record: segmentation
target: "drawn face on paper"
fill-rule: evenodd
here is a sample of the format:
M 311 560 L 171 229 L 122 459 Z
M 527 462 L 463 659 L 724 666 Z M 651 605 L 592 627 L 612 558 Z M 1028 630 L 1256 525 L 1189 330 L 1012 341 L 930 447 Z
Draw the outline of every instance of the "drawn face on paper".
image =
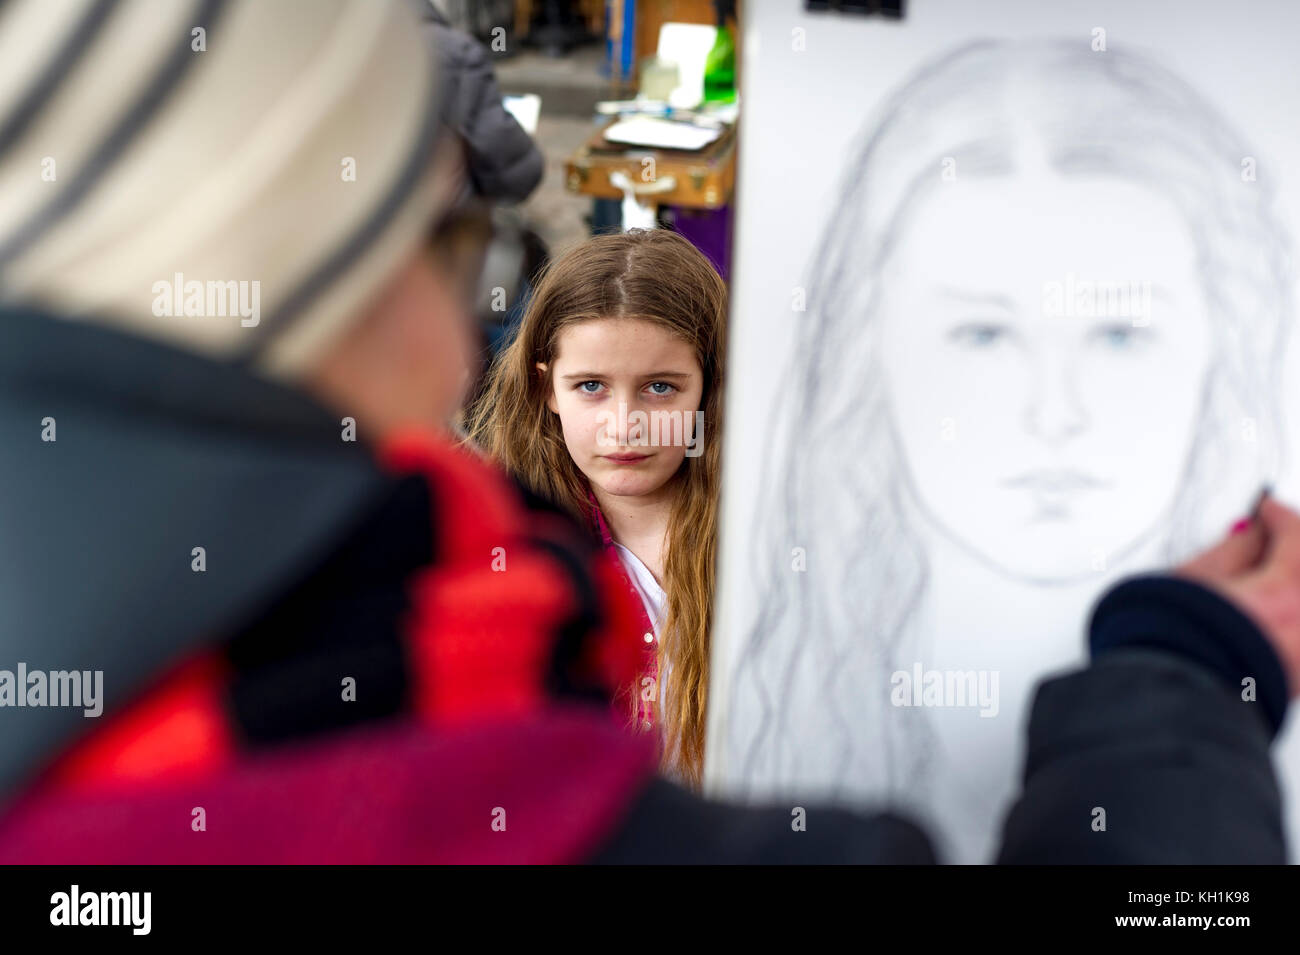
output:
M 1213 341 L 1188 224 L 1160 194 L 1114 178 L 1064 178 L 1045 170 L 1039 174 L 977 178 L 938 185 L 915 205 L 882 277 L 881 343 L 893 425 L 921 509 L 946 536 L 1003 572 L 1041 582 L 1066 581 L 1105 571 L 1168 516 L 1195 439 Z

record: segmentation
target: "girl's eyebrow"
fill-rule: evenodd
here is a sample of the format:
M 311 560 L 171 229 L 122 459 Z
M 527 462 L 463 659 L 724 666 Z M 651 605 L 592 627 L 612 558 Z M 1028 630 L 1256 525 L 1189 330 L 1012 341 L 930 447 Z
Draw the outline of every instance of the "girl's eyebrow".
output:
M 602 379 L 609 376 L 598 372 L 577 372 L 561 376 L 561 381 Z M 647 374 L 639 377 L 648 378 L 690 378 L 689 372 L 661 371 Z

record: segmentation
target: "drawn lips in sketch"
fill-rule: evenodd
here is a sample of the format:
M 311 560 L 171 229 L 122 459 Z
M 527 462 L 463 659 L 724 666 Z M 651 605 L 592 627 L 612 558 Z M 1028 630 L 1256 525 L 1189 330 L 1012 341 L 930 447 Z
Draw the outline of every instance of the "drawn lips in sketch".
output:
M 1064 519 L 1069 517 L 1069 504 L 1078 494 L 1108 488 L 1111 484 L 1082 471 L 1063 468 L 1042 468 L 1027 471 L 1006 479 L 1002 483 L 1004 487 L 1027 492 L 1031 495 L 1035 506 L 1033 521 Z
M 1081 471 L 1065 469 L 1039 469 L 1022 473 L 1003 482 L 1007 486 L 1020 487 L 1047 492 L 1069 492 L 1106 486 L 1106 482 L 1101 481 Z

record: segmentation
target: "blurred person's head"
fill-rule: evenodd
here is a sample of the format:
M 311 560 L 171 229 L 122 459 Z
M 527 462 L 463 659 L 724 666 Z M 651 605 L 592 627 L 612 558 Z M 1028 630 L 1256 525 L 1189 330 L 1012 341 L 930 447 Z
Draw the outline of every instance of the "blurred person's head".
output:
M 709 625 L 713 594 L 721 450 L 720 437 L 727 287 L 712 265 L 688 240 L 666 229 L 593 237 L 556 259 L 539 282 L 516 335 L 492 367 L 482 401 L 473 409 L 469 431 L 476 444 L 507 467 L 530 489 L 584 519 L 591 519 L 590 498 L 657 498 L 671 504 L 665 570 L 668 609 L 660 645 L 660 657 L 671 662 L 673 688 L 664 718 L 669 744 L 668 759 L 690 778 L 698 778 L 703 749 Z
M 462 184 L 456 147 L 438 128 L 440 92 L 435 62 L 408 3 L 368 0 L 295 0 L 180 3 L 134 0 L 113 5 L 19 0 L 0 9 L 0 292 L 5 304 L 33 306 L 67 321 L 99 325 L 228 363 L 315 393 L 374 439 L 398 427 L 442 425 L 460 404 L 471 354 L 457 267 L 443 240 L 427 241 Z
M 451 229 L 436 228 L 428 244 L 415 249 L 352 324 L 332 343 L 303 375 L 303 385 L 331 405 L 369 423 L 372 430 L 381 436 L 405 428 L 449 425 L 467 397 L 479 366 L 469 304 L 474 280 L 482 261 L 482 245 L 468 251 L 456 245 L 478 241 L 472 237 L 458 242 L 445 233 L 455 231 L 476 233 L 489 225 L 469 210 Z M 455 174 L 456 166 L 450 163 L 448 176 Z
M 5 474 L 0 519 L 0 656 L 38 666 L 103 673 L 102 713 L 111 715 L 170 663 L 243 631 L 389 493 L 394 479 L 372 446 L 400 427 L 436 428 L 452 415 L 465 377 L 464 291 L 473 281 L 464 247 L 457 146 L 439 127 L 444 83 L 411 5 L 395 0 L 119 0 L 13 0 L 0 5 L 0 473 Z M 13 731 L 0 735 L 0 800 L 33 768 L 88 729 L 82 714 L 66 707 L 23 708 L 5 717 Z

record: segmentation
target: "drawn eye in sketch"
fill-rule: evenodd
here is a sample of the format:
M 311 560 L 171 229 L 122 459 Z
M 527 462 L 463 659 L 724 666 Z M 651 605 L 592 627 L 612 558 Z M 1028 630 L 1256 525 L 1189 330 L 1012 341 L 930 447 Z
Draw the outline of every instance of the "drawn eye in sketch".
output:
M 948 331 L 947 338 L 955 345 L 968 350 L 988 352 L 998 347 L 1007 347 L 1016 343 L 1015 330 L 1003 322 L 993 321 L 969 321 L 958 324 Z
M 729 743 L 740 775 L 771 790 L 776 783 L 870 793 L 907 784 L 918 758 L 924 719 L 903 719 L 885 700 L 881 675 L 917 659 L 917 618 L 931 590 L 929 544 L 936 533 L 969 559 L 1033 587 L 1099 579 L 1144 543 L 1176 560 L 1204 541 L 1203 515 L 1224 492 L 1223 474 L 1238 469 L 1246 484 L 1277 472 L 1281 456 L 1277 388 L 1289 309 L 1288 236 L 1274 213 L 1271 183 L 1240 181 L 1241 158 L 1256 152 L 1189 84 L 1140 52 L 1097 54 L 1072 40 L 970 42 L 922 66 L 867 118 L 807 272 L 810 305 L 800 323 L 759 505 L 754 558 L 761 599 L 736 666 Z M 808 547 L 808 573 L 788 573 L 788 555 L 794 545 Z M 1241 440 L 1243 419 L 1252 422 L 1251 442 Z

